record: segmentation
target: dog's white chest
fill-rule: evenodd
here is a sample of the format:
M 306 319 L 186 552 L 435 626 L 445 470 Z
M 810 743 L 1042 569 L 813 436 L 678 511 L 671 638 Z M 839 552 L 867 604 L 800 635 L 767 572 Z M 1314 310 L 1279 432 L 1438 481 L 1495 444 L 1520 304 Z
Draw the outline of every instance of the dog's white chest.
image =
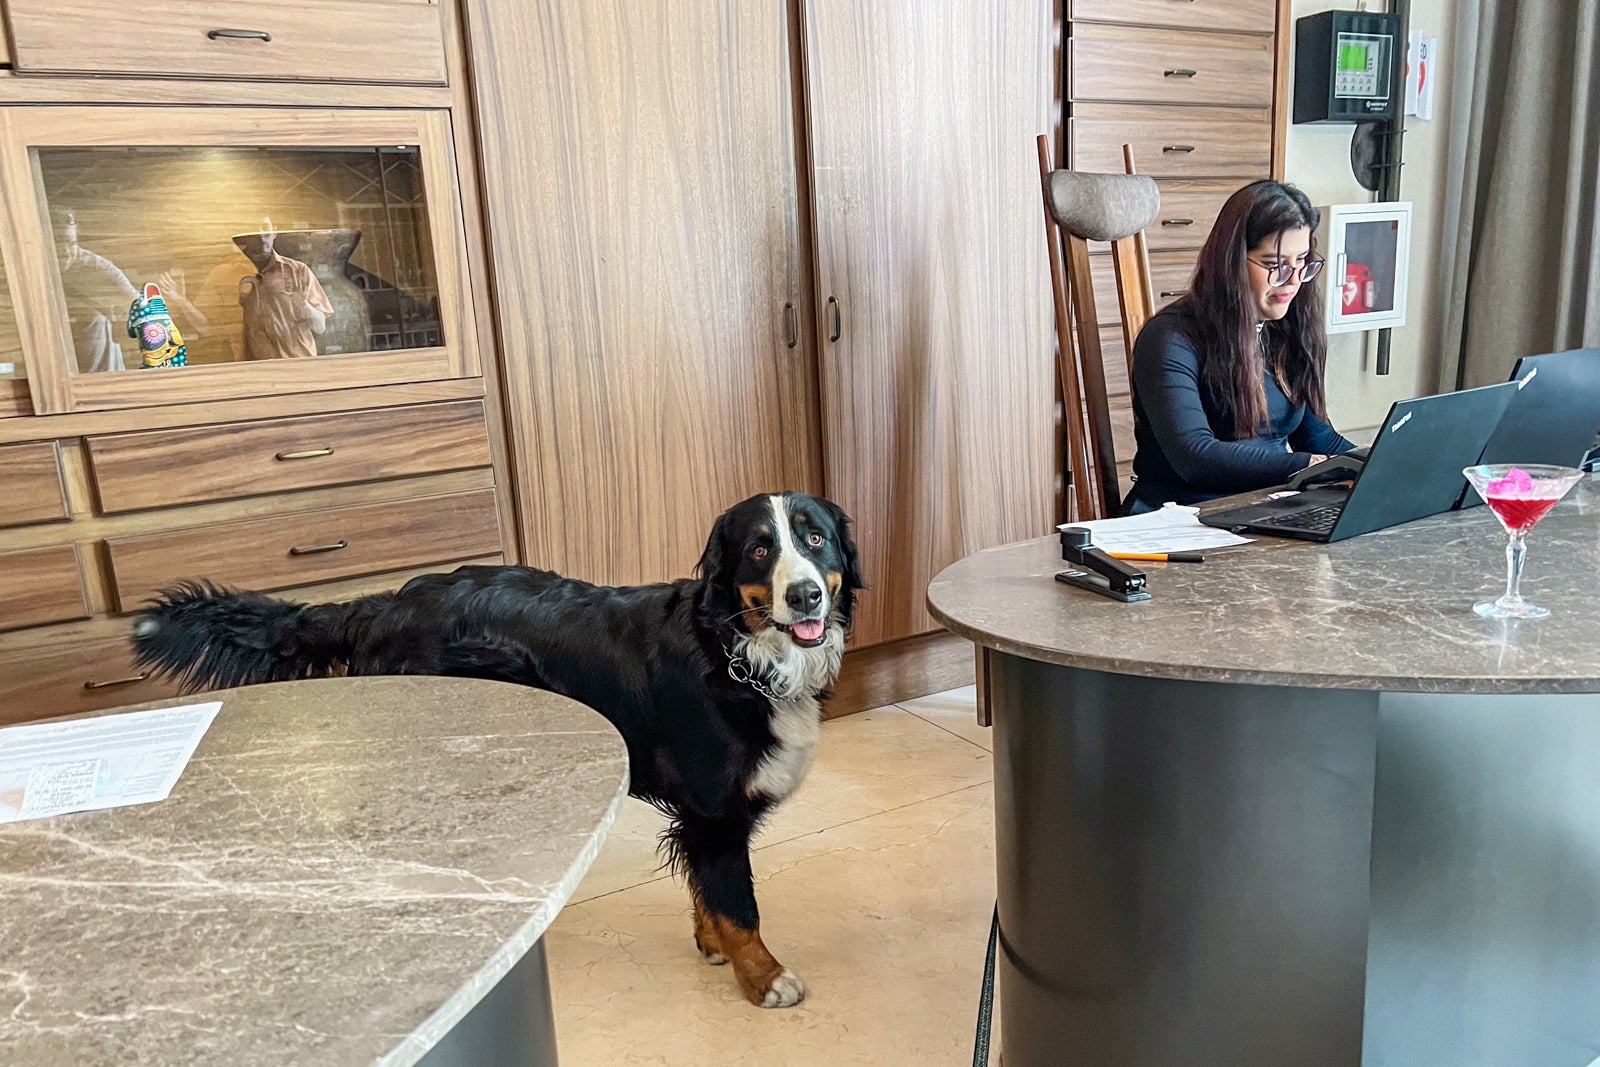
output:
M 760 762 L 745 786 L 750 796 L 764 796 L 775 802 L 786 798 L 802 783 L 812 764 L 821 730 L 820 708 L 816 698 L 808 696 L 772 702 L 773 710 L 770 726 L 774 739 L 774 745 Z

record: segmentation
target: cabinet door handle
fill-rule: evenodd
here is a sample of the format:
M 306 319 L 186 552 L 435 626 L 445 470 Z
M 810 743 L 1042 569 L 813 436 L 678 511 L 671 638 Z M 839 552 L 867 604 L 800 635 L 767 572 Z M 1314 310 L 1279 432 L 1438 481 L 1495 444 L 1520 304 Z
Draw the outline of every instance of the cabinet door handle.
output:
M 131 676 L 103 681 L 88 680 L 83 683 L 83 690 L 90 691 L 133 684 L 148 680 L 151 672 L 145 671 Z
M 289 548 L 289 556 L 302 556 L 334 552 L 348 547 L 348 540 L 342 539 L 335 543 L 305 547 L 297 546 Z
M 1164 70 L 1163 76 L 1169 78 L 1191 78 L 1196 76 L 1197 71 L 1193 69 L 1176 68 Z
M 830 296 L 827 301 L 827 305 L 829 316 L 829 332 L 828 341 L 837 342 L 842 334 L 842 318 L 838 301 L 835 296 Z
M 275 461 L 290 461 L 328 456 L 334 454 L 334 448 L 330 447 L 295 451 L 287 451 L 275 453 Z
M 1195 146 L 1189 145 L 1167 145 L 1162 148 L 1163 153 L 1191 153 L 1195 151 Z
M 786 347 L 792 349 L 798 345 L 798 315 L 795 306 L 791 303 L 784 303 L 784 326 Z
M 1161 225 L 1166 226 L 1189 226 L 1194 224 L 1195 220 L 1187 218 L 1175 218 L 1173 219 L 1166 219 L 1162 220 Z
M 273 40 L 271 34 L 265 31 L 258 30 L 230 28 L 208 30 L 207 36 L 209 40 L 227 39 L 258 40 L 264 43 L 269 43 Z
M 1159 293 L 1161 298 L 1171 298 L 1183 296 L 1186 292 L 1186 290 L 1164 290 Z

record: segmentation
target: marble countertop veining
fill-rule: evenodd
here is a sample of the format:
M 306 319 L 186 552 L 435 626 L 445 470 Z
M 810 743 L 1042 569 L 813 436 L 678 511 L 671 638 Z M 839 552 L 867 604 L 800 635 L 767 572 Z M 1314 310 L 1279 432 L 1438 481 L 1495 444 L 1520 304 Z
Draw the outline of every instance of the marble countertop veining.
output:
M 1546 620 L 1492 621 L 1474 615 L 1472 604 L 1504 591 L 1506 537 L 1486 507 L 1442 515 L 1328 545 L 1261 537 L 1254 544 L 1209 552 L 1204 564 L 1145 564 L 1152 600 L 1126 605 L 1052 580 L 1063 565 L 1056 536 L 981 551 L 944 569 L 929 586 L 928 601 L 933 616 L 955 633 L 999 651 L 1067 666 L 1152 677 L 1306 687 L 1450 693 L 1600 693 L 1600 480 L 1588 477 L 1530 535 L 1522 594 L 1553 612 Z
M 588 870 L 627 790 L 627 760 L 621 738 L 599 714 L 570 700 L 524 687 L 466 679 L 357 677 L 236 689 L 194 698 L 224 705 L 169 799 L 160 803 L 0 826 L 0 1061 L 31 1067 L 188 1064 L 271 1065 L 415 1064 L 537 942 Z

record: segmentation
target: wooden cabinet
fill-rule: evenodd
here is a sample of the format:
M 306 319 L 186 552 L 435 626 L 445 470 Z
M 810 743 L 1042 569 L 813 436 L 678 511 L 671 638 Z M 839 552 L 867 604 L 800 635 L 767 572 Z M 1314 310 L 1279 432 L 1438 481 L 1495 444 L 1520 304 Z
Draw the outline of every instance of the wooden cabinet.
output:
M 0 723 L 165 696 L 174 690 L 129 665 L 126 615 L 159 587 L 194 578 L 332 600 L 395 588 L 417 572 L 516 559 L 476 169 L 457 6 L 449 0 L 154 0 L 133 18 L 102 0 L 4 0 L 19 73 L 0 69 Z M 262 35 L 210 34 L 216 28 L 260 30 Z
M 934 628 L 924 603 L 927 583 L 941 568 L 977 549 L 1047 533 L 1053 521 L 1057 450 L 1050 300 L 1032 138 L 1052 126 L 1053 56 L 1051 6 L 1034 0 L 1003 0 L 982 4 L 813 0 L 806 7 L 810 134 L 816 232 L 825 487 L 854 518 L 870 592 L 859 604 L 856 641 L 865 645 Z
M 714 518 L 731 504 L 755 493 L 820 487 L 807 280 L 795 119 L 797 86 L 790 60 L 797 43 L 784 5 L 692 0 L 598 7 L 588 0 L 467 0 L 477 101 L 484 128 L 517 134 L 484 138 L 482 155 L 525 556 L 532 563 L 603 583 L 629 583 L 683 576 L 699 558 Z
M 130 74 L 317 81 L 445 83 L 445 51 L 439 3 L 428 0 L 160 0 L 142 5 L 135 14 L 116 0 L 7 0 L 17 70 L 35 73 Z

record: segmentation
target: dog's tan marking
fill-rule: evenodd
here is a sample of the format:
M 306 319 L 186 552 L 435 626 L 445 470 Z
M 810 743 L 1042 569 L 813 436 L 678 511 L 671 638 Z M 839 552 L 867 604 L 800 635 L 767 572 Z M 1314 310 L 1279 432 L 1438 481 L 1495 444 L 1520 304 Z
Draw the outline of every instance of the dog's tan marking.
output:
M 705 961 L 713 965 L 722 965 L 728 963 L 728 957 L 722 952 L 716 930 L 697 893 L 691 890 L 694 910 L 694 929 L 696 945 Z
M 830 604 L 836 602 L 842 586 L 843 579 L 843 575 L 838 572 L 828 571 L 825 577 L 825 582 L 829 595 Z
M 710 916 L 710 921 L 722 952 L 730 961 L 742 992 L 751 1003 L 760 1007 L 790 1007 L 804 999 L 805 989 L 800 980 L 775 959 L 761 940 L 759 929 L 742 929 L 722 916 Z
M 738 586 L 742 607 L 747 611 L 743 617 L 746 628 L 751 634 L 759 633 L 769 627 L 768 617 L 770 612 L 771 591 L 768 586 L 758 583 L 748 583 Z

